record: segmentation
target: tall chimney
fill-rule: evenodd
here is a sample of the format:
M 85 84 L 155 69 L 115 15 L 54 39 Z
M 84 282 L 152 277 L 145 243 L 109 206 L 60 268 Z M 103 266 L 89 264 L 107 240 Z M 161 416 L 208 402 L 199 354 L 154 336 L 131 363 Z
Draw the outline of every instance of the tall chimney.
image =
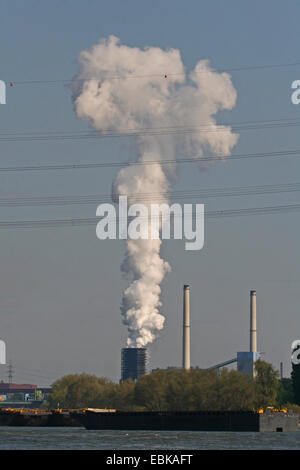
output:
M 257 329 L 256 310 L 256 291 L 251 289 L 250 294 L 250 352 L 257 352 Z
M 191 369 L 190 368 L 190 285 L 184 285 L 183 296 L 183 350 L 183 354 L 182 367 L 187 370 Z

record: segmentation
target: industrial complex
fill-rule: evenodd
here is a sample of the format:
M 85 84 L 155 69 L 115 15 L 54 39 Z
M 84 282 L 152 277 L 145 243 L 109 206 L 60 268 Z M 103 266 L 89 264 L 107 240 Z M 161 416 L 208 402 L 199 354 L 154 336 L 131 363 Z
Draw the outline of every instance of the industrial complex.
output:
M 246 373 L 255 376 L 255 370 L 254 363 L 259 359 L 260 354 L 257 350 L 257 320 L 256 291 L 251 289 L 250 294 L 250 342 L 249 351 L 240 351 L 236 353 L 234 357 L 210 367 L 209 369 L 219 369 L 233 363 L 237 363 L 237 370 L 242 373 Z M 149 364 L 149 356 L 147 348 L 143 347 L 128 347 L 121 350 L 121 382 L 130 378 L 134 381 L 147 372 Z M 188 371 L 191 367 L 191 331 L 190 308 L 190 292 L 191 290 L 189 285 L 183 285 L 183 316 L 182 339 L 182 368 Z M 4 341 L 0 339 L 0 364 L 6 364 L 6 346 Z M 6 386 L 6 392 L 11 384 L 0 384 L 0 396 L 2 388 Z
M 257 319 L 256 296 L 256 291 L 251 289 L 250 294 L 250 344 L 249 351 L 241 351 L 236 353 L 235 357 L 217 364 L 208 369 L 219 369 L 233 363 L 237 363 L 237 369 L 239 372 L 249 374 L 254 377 L 255 375 L 255 362 L 260 358 L 260 354 L 257 350 Z M 146 348 L 123 348 L 121 356 L 121 381 L 131 378 L 134 381 L 147 372 L 147 368 L 149 356 Z M 190 285 L 184 285 L 183 290 L 183 328 L 182 351 L 182 368 L 188 370 L 191 368 L 191 336 L 190 332 L 191 328 L 190 313 Z

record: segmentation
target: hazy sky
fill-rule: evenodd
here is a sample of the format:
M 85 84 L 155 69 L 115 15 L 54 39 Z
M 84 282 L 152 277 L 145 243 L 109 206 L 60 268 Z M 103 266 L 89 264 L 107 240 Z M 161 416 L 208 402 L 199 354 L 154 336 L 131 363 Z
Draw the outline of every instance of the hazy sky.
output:
M 69 91 L 60 80 L 70 80 L 77 72 L 77 59 L 79 52 L 111 34 L 118 36 L 123 44 L 136 47 L 153 46 L 179 48 L 187 70 L 191 70 L 199 59 L 209 59 L 216 70 L 262 65 L 299 62 L 299 1 L 204 1 L 154 0 L 66 1 L 0 0 L 0 79 L 15 83 L 7 92 L 7 105 L 0 105 L 0 134 L 6 132 L 68 132 L 88 129 L 88 125 L 76 118 Z M 97 239 L 94 226 L 63 228 L 0 229 L 1 243 L 0 278 L 0 338 L 6 341 L 15 372 L 14 381 L 45 385 L 69 372 L 88 372 L 118 380 L 120 376 L 120 351 L 126 340 L 126 328 L 121 324 L 120 307 L 123 289 L 129 284 L 121 277 L 120 266 L 125 252 L 122 241 L 101 241 Z M 299 302 L 300 298 L 299 229 L 299 212 L 270 215 L 206 220 L 204 249 L 198 252 L 185 252 L 184 241 L 165 241 L 161 252 L 172 268 L 162 285 L 162 312 L 166 317 L 165 327 L 151 348 L 151 368 L 181 364 L 182 287 L 185 282 L 191 285 L 192 346 L 191 365 L 206 367 L 234 357 L 236 352 L 249 349 L 249 289 L 257 289 L 258 321 L 258 347 L 278 370 L 280 361 L 284 362 L 284 376 L 290 373 L 290 344 L 300 337 Z M 291 103 L 291 82 L 300 78 L 299 66 L 231 71 L 232 81 L 238 95 L 236 108 L 218 114 L 218 123 L 238 123 L 253 121 L 295 119 L 299 117 L 300 107 Z M 136 150 L 130 137 L 93 140 L 1 142 L 0 167 L 27 165 L 119 161 L 132 160 Z M 233 160 L 213 165 L 201 172 L 192 164 L 179 165 L 176 190 L 293 183 L 299 183 L 300 158 L 291 157 Z M 0 197 L 109 194 L 116 168 L 104 168 L 95 170 L 0 172 Z M 242 130 L 233 154 L 260 153 L 300 149 L 299 126 Z M 0 207 L 0 221 L 58 219 L 95 216 L 96 204 L 75 206 Z M 299 192 L 217 198 L 194 201 L 204 203 L 206 211 L 238 208 L 272 206 L 299 203 Z M 7 368 L 0 365 L 0 379 L 5 379 Z M 51 83 L 31 83 L 48 80 L 59 80 Z

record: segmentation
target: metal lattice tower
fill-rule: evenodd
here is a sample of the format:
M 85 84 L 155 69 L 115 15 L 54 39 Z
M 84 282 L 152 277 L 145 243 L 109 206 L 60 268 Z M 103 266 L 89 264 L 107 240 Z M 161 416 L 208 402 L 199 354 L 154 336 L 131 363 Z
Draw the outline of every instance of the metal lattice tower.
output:
M 9 383 L 12 383 L 13 375 L 14 375 L 14 371 L 12 366 L 12 362 L 10 361 L 8 365 L 8 369 L 7 374 Z

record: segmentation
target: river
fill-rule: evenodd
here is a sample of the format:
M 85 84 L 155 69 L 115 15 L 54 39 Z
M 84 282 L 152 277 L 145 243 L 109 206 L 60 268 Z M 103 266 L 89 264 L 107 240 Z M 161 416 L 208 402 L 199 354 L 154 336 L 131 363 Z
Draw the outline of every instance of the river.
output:
M 290 433 L 257 433 L 215 432 L 153 431 L 88 431 L 83 428 L 52 428 L 0 427 L 0 450 L 55 450 L 59 449 L 66 450 L 130 450 L 134 449 L 143 450 L 182 450 L 187 449 L 210 450 L 253 450 L 257 449 L 272 450 L 300 450 L 300 432 Z

